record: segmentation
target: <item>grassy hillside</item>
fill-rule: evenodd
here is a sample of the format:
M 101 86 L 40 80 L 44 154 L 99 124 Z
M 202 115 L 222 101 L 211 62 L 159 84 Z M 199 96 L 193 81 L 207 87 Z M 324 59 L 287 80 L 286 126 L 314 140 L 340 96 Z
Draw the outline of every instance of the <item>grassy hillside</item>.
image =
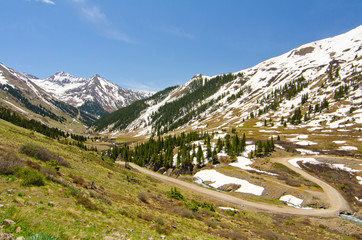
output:
M 112 161 L 95 152 L 84 151 L 76 146 L 65 145 L 58 141 L 32 131 L 21 128 L 0 119 L 0 223 L 4 224 L 0 238 L 6 233 L 30 239 L 52 239 L 33 236 L 37 234 L 52 236 L 57 239 L 166 239 L 278 239 L 356 239 L 346 234 L 357 234 L 355 225 L 343 219 L 323 219 L 273 215 L 265 213 L 258 213 L 247 210 L 233 211 L 220 209 L 219 206 L 232 207 L 182 189 L 176 189 L 151 177 L 145 176 L 131 169 L 115 166 Z M 5 219 L 13 220 L 14 224 L 6 224 Z

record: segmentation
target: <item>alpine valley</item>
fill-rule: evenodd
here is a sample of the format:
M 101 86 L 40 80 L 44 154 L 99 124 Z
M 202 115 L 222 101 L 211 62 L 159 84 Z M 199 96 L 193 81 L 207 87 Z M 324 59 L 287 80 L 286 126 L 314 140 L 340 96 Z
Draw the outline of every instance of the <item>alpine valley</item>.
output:
M 29 74 L 19 72 L 0 64 L 0 73 L 1 95 L 0 104 L 11 108 L 17 112 L 30 115 L 33 118 L 38 118 L 44 121 L 56 121 L 67 127 L 76 125 L 75 129 L 82 131 L 86 129 L 81 125 L 91 126 L 95 120 L 113 111 L 137 101 L 153 94 L 149 92 L 128 90 L 114 84 L 96 74 L 89 79 L 76 77 L 64 72 L 59 72 L 48 78 L 44 79 L 40 79 Z
M 0 64 L 0 219 L 3 223 L 0 238 L 13 239 L 20 237 L 27 239 L 362 239 L 362 25 L 344 34 L 303 45 L 284 54 L 264 61 L 253 67 L 236 72 L 210 76 L 198 74 L 181 86 L 172 86 L 156 93 L 126 90 L 97 75 L 89 79 L 76 77 L 61 71 L 46 79 L 39 79 Z

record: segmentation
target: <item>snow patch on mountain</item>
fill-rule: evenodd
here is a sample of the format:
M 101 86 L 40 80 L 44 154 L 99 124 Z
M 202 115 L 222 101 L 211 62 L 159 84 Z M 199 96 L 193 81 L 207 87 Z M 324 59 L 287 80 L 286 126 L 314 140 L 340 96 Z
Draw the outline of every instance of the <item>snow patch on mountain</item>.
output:
M 41 89 L 38 89 L 38 86 L 36 85 L 31 81 L 29 79 L 30 76 L 35 79 L 37 78 L 33 76 L 28 74 L 16 71 L 15 69 L 9 68 L 6 66 L 2 64 L 0 64 L 0 67 L 4 69 L 9 73 L 15 77 L 15 79 L 17 79 L 21 81 L 26 84 L 29 89 L 39 98 L 48 105 L 54 109 L 57 108 L 47 100 L 46 97 L 50 97 L 44 92 L 41 92 Z M 11 85 L 13 88 L 13 85 L 9 84 L 9 80 L 7 80 L 4 78 L 6 80 L 7 84 Z M 4 73 L 0 74 L 3 75 L 3 74 Z
M 5 84 L 3 85 L 8 84 L 8 80 L 5 79 L 2 72 L 0 70 L 0 84 Z
M 200 129 L 211 126 L 208 130 L 238 126 L 242 121 L 250 119 L 252 114 L 259 120 L 252 123 L 264 128 L 264 120 L 273 119 L 274 128 L 281 126 L 280 120 L 282 115 L 286 121 L 298 107 L 303 108 L 303 115 L 306 111 L 305 107 L 319 105 L 324 99 L 328 99 L 330 111 L 316 112 L 311 115 L 309 120 L 304 120 L 298 125 L 287 124 L 286 129 L 292 129 L 307 128 L 311 131 L 334 129 L 348 132 L 351 126 L 362 123 L 362 113 L 360 104 L 362 103 L 362 86 L 350 89 L 343 102 L 339 102 L 334 99 L 334 94 L 339 87 L 349 81 L 359 81 L 360 77 L 358 73 L 362 72 L 362 25 L 344 34 L 302 45 L 284 54 L 267 60 L 253 67 L 233 73 L 233 79 L 218 87 L 217 91 L 186 109 L 174 121 L 179 119 L 204 105 L 208 106 L 199 111 L 187 122 L 175 130 L 183 129 L 187 126 L 193 129 Z M 202 88 L 209 80 L 222 75 L 208 76 L 198 74 L 189 81 L 170 92 L 166 98 L 159 102 L 151 100 L 148 105 L 135 120 L 126 127 L 125 131 L 137 131 L 136 135 L 149 134 L 155 130 L 151 117 L 163 106 L 191 93 L 198 87 Z M 291 97 L 283 99 L 275 110 L 269 110 L 260 116 L 258 112 L 269 105 L 274 97 L 268 98 L 275 90 L 279 89 L 302 77 L 307 84 L 305 88 Z M 336 74 L 334 82 L 329 81 L 329 74 L 333 69 L 334 73 L 338 68 L 338 77 Z M 301 97 L 308 92 L 309 98 L 304 106 L 301 102 Z M 296 141 L 300 145 L 312 145 L 317 143 L 310 141 Z M 323 89 L 322 83 L 326 83 Z

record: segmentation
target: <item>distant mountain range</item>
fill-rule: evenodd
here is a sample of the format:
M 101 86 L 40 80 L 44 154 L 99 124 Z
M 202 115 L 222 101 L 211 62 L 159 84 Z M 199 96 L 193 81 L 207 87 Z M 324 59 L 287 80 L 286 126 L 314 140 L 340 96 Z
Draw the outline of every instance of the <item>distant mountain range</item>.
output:
M 10 108 L 31 118 L 37 118 L 43 121 L 53 121 L 65 123 L 65 122 L 72 123 L 77 120 L 80 125 L 85 124 L 89 127 L 96 119 L 120 108 L 128 105 L 135 101 L 152 95 L 152 93 L 143 91 L 136 91 L 125 89 L 108 81 L 97 74 L 90 78 L 79 78 L 64 72 L 59 72 L 50 77 L 45 79 L 41 79 L 29 74 L 19 72 L 0 63 L 0 105 Z
M 238 72 L 213 76 L 197 75 L 183 85 L 168 88 L 155 94 L 124 89 L 97 75 L 90 78 L 79 78 L 64 72 L 59 72 L 46 79 L 40 79 L 28 74 L 19 72 L 0 64 L 0 104 L 22 113 L 48 121 L 75 123 L 79 125 L 95 126 L 95 130 L 105 133 L 131 133 L 135 135 L 147 135 L 172 131 L 197 130 L 217 130 L 241 126 L 250 121 L 257 124 L 278 127 L 320 129 L 325 127 L 338 128 L 342 126 L 355 127 L 362 126 L 362 25 L 346 33 L 303 45 L 277 57 L 269 59 L 253 67 Z
M 45 79 L 34 78 L 30 80 L 52 95 L 75 107 L 80 107 L 91 102 L 98 104 L 107 112 L 111 112 L 128 105 L 135 101 L 152 95 L 152 93 L 143 91 L 136 91 L 125 89 L 115 84 L 96 74 L 90 78 L 79 78 L 64 72 L 59 72 Z
M 293 128 L 305 127 L 311 130 L 320 128 L 357 127 L 362 125 L 362 25 L 342 35 L 306 44 L 296 48 L 280 56 L 269 59 L 253 67 L 234 73 L 212 76 L 197 75 L 183 85 L 167 89 L 147 99 L 142 100 L 120 109 L 95 122 L 98 131 L 107 132 L 129 132 L 135 135 L 146 135 L 171 131 L 192 129 L 207 130 L 216 130 L 241 126 L 250 121 L 257 124 Z

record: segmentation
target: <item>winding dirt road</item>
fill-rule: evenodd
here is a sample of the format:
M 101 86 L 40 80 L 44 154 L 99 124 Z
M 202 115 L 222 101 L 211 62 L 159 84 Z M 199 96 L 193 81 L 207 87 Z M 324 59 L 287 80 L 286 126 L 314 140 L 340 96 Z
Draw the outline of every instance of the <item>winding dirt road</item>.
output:
M 232 196 L 228 194 L 208 189 L 195 184 L 190 183 L 160 174 L 139 166 L 129 162 L 130 166 L 142 173 L 153 177 L 160 180 L 192 191 L 196 193 L 216 199 L 216 200 L 230 204 L 237 208 L 258 211 L 270 212 L 280 214 L 285 214 L 309 216 L 324 217 L 337 217 L 341 211 L 351 210 L 347 202 L 339 192 L 328 184 L 296 167 L 290 164 L 288 161 L 294 158 L 279 158 L 273 160 L 282 163 L 305 178 L 321 186 L 326 196 L 326 201 L 329 205 L 329 208 L 325 209 L 300 209 L 287 206 L 279 206 L 262 203 L 248 201 Z M 124 166 L 124 162 L 117 161 L 116 163 Z

